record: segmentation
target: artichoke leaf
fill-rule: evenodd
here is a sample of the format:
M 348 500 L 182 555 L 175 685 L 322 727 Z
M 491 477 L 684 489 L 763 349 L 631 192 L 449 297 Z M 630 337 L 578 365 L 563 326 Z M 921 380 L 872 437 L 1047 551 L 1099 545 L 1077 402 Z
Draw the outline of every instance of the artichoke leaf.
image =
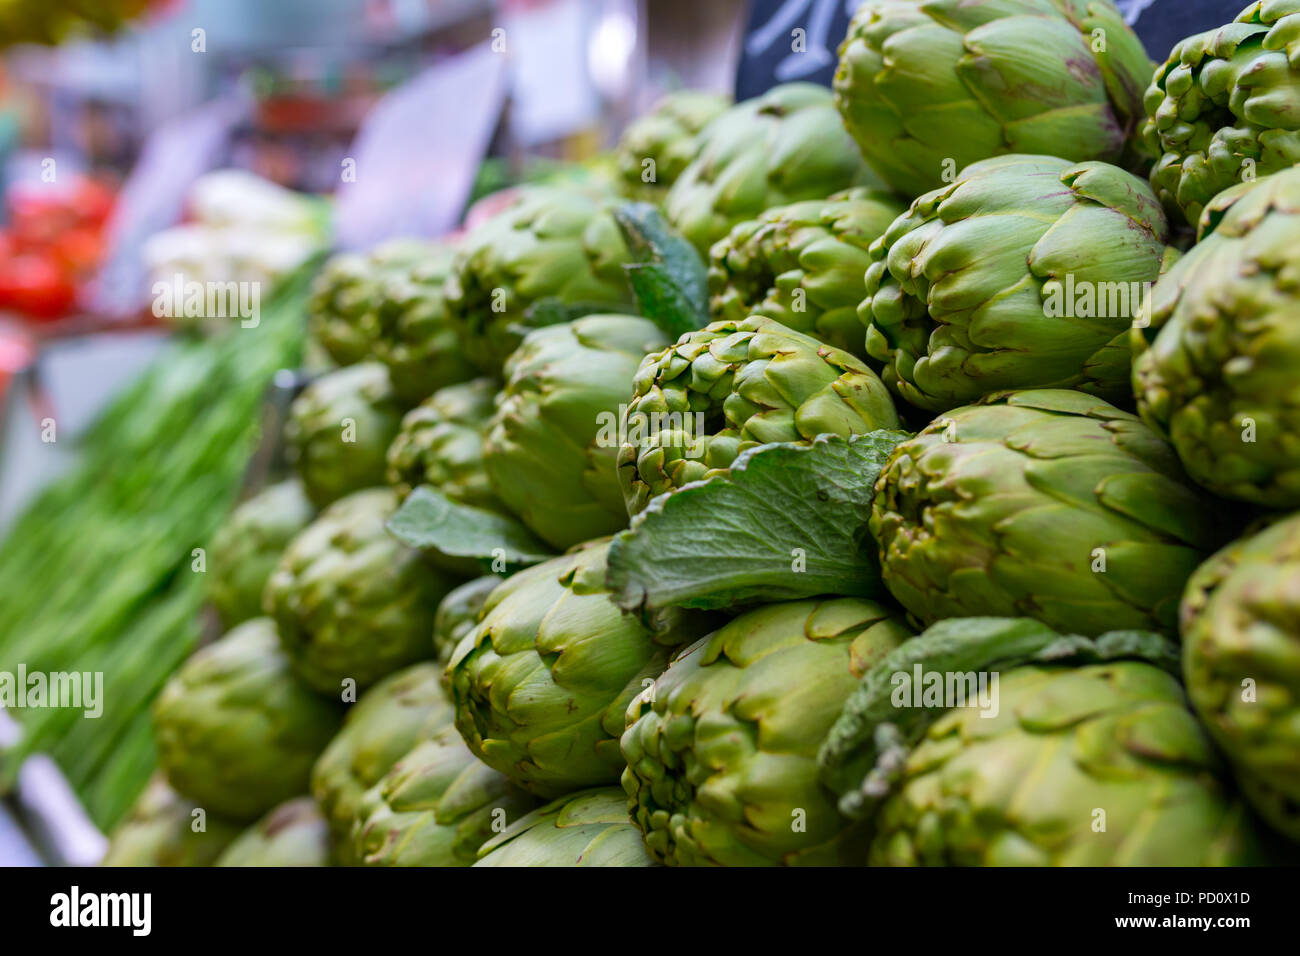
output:
M 416 488 L 389 521 L 387 527 L 402 542 L 417 549 L 437 552 L 446 556 L 477 560 L 487 570 L 499 560 L 510 570 L 531 566 L 554 556 L 553 552 L 515 519 L 498 513 L 458 503 L 432 487 L 425 485 Z
M 808 446 L 780 442 L 741 453 L 728 477 L 713 477 L 657 498 L 633 522 L 631 529 L 616 536 L 611 547 L 609 579 L 614 601 L 623 608 L 657 610 L 671 606 L 716 609 L 754 601 L 795 599 L 828 594 L 876 598 L 884 593 L 875 548 L 866 530 L 875 479 L 895 446 L 908 437 L 906 433 L 882 430 L 846 439 L 824 434 Z

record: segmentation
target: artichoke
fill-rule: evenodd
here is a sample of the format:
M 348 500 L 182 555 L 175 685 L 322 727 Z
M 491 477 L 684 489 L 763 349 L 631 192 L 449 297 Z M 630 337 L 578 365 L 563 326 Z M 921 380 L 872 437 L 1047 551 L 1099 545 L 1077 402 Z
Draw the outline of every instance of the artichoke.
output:
M 362 317 L 361 326 L 371 343 L 371 356 L 387 366 L 395 394 L 404 405 L 413 406 L 439 389 L 470 379 L 476 371 L 464 354 L 457 331 L 450 323 L 443 290 L 455 251 L 448 245 L 431 245 L 426 255 L 402 270 L 393 270 L 379 285 L 374 308 Z
M 483 465 L 497 495 L 531 530 L 558 550 L 626 527 L 627 520 L 616 468 L 619 447 L 615 432 L 622 404 L 627 401 L 633 376 L 646 353 L 666 347 L 665 335 L 649 320 L 623 315 L 594 315 L 532 331 L 506 364 L 507 381 L 487 434 Z
M 1287 510 L 1300 507 L 1300 325 L 1296 321 L 1300 292 L 1291 278 L 1300 264 L 1300 170 L 1291 170 L 1221 193 L 1205 210 L 1198 242 L 1155 287 L 1149 328 L 1135 328 L 1134 382 L 1140 415 L 1156 430 L 1169 436 L 1190 475 L 1210 490 L 1225 497 Z
M 762 96 L 735 105 L 712 121 L 699 137 L 696 156 L 680 173 L 663 201 L 667 218 L 703 256 L 738 223 L 757 217 L 767 208 L 825 196 L 855 186 L 879 186 L 835 113 L 829 90 L 811 83 L 788 83 L 773 88 Z
M 477 866 L 492 867 L 655 866 L 645 850 L 640 831 L 629 821 L 625 795 L 616 787 L 585 790 L 563 796 L 521 818 L 482 846 Z
M 195 652 L 168 681 L 152 705 L 159 764 L 174 789 L 211 813 L 242 821 L 254 820 L 281 802 L 306 791 L 312 764 L 338 728 L 342 714 L 334 704 L 317 696 L 293 676 L 270 618 L 257 618 L 241 624 L 219 640 Z
M 320 867 L 329 865 L 330 850 L 328 825 L 311 797 L 299 797 L 278 806 L 234 841 L 216 861 L 214 865 L 220 867 Z
M 1292 839 L 1300 840 L 1300 666 L 1300 628 L 1295 624 L 1300 613 L 1300 515 L 1293 515 L 1221 550 L 1191 576 L 1181 607 L 1184 678 L 1194 709 L 1236 768 L 1244 792 L 1265 819 Z
M 476 626 L 488 596 L 504 579 L 491 575 L 485 575 L 461 585 L 451 591 L 439 605 L 434 619 L 433 642 L 437 657 L 441 660 L 447 660 L 465 635 Z
M 289 541 L 312 520 L 314 512 L 298 482 L 290 480 L 266 488 L 234 509 L 212 539 L 209 552 L 208 596 L 227 628 L 262 614 L 262 597 L 266 582 Z
M 708 279 L 712 319 L 740 322 L 752 315 L 762 315 L 859 357 L 865 356 L 857 308 L 863 297 L 863 276 L 871 263 L 869 247 L 906 208 L 886 192 L 860 188 L 838 193 L 826 199 L 813 199 L 767 210 L 758 217 L 740 224 L 711 248 Z
M 168 784 L 164 775 L 159 773 L 153 776 L 127 815 L 111 834 L 107 852 L 100 865 L 108 867 L 201 867 L 211 865 L 227 846 L 240 834 L 241 825 L 204 812 L 195 817 L 196 806 L 175 792 Z
M 351 678 L 362 689 L 397 669 L 433 655 L 430 639 L 437 604 L 456 583 L 424 561 L 419 553 L 390 536 L 384 524 L 396 508 L 396 495 L 387 488 L 358 492 L 336 502 L 293 540 L 267 583 L 266 608 L 278 623 L 281 641 L 297 675 L 320 693 L 338 695 L 342 682 Z
M 1220 192 L 1238 183 L 1287 169 L 1300 163 L 1300 128 L 1294 116 L 1300 105 L 1300 64 L 1295 59 L 1295 15 L 1300 13 L 1298 0 L 1269 0 L 1251 3 L 1230 24 L 1186 38 L 1173 47 L 1165 63 L 1158 67 L 1145 96 L 1147 118 L 1142 133 L 1148 150 L 1158 158 L 1150 179 L 1157 196 L 1171 208 L 1180 208 L 1190 224 L 1196 225 L 1205 206 Z
M 629 701 L 666 668 L 672 647 L 694 638 L 699 618 L 673 609 L 649 622 L 623 613 L 610 599 L 605 583 L 608 542 L 597 542 L 515 574 L 491 591 L 479 623 L 456 647 L 445 672 L 455 708 L 457 728 L 475 755 L 528 791 L 548 799 L 578 788 L 616 782 L 624 765 L 617 745 Z
M 619 141 L 616 153 L 619 177 L 624 193 L 630 197 L 653 201 L 662 198 L 696 154 L 696 140 L 701 129 L 730 106 L 730 99 L 719 94 L 692 90 L 683 90 L 665 96 L 652 111 L 629 124 Z
M 1071 161 L 1096 160 L 1132 164 L 1137 157 L 1132 140 L 1142 119 L 1142 96 L 1153 70 L 1141 44 L 1111 0 L 865 0 L 851 20 L 833 82 L 835 104 L 870 166 L 900 193 L 911 198 L 941 186 L 948 174 L 977 161 L 1005 153 L 1049 153 Z
M 910 613 L 927 625 L 946 617 L 985 616 L 1030 616 L 1060 630 L 1089 635 L 1126 627 L 1175 632 L 1179 597 L 1190 573 L 1221 542 L 1220 507 L 1188 480 L 1170 447 L 1135 417 L 1091 396 L 1066 389 L 997 393 L 974 405 L 952 411 L 896 447 L 876 484 L 869 529 L 879 545 L 884 582 L 892 594 Z
M 440 686 L 441 668 L 432 663 L 419 663 L 388 676 L 364 694 L 348 712 L 342 728 L 320 755 L 311 772 L 310 790 L 327 820 L 340 863 L 354 863 L 352 834 L 364 794 L 386 774 L 395 762 L 410 750 L 431 728 L 446 726 L 451 722 L 451 705 Z
M 633 393 L 620 428 L 623 443 L 616 462 L 628 514 L 640 513 L 651 498 L 676 489 L 689 482 L 726 474 L 740 452 L 766 443 L 808 441 L 825 432 L 845 436 L 898 427 L 898 416 L 887 390 L 876 375 L 852 355 L 830 347 L 767 318 L 755 315 L 740 322 L 720 321 L 682 336 L 675 344 L 644 359 L 633 380 Z
M 309 329 L 313 338 L 323 346 L 334 361 L 343 366 L 354 364 L 371 357 L 372 345 L 371 332 L 364 327 L 365 317 L 371 313 L 380 294 L 380 288 L 389 275 L 400 273 L 430 254 L 433 245 L 414 239 L 398 239 L 380 245 L 365 253 L 346 252 L 336 255 L 327 261 L 314 281 L 308 308 Z
M 495 495 L 483 468 L 484 433 L 494 409 L 495 383 L 486 377 L 440 389 L 404 417 L 399 432 L 387 451 L 387 479 L 402 502 L 416 486 L 430 485 L 453 500 L 475 507 L 502 512 L 506 508 Z
M 1129 331 L 1172 252 L 1165 217 L 1145 182 L 1113 166 L 1095 162 L 1076 164 L 1046 156 L 1009 155 L 977 163 L 962 171 L 954 183 L 918 198 L 871 248 L 872 263 L 866 273 L 866 295 L 858 314 L 867 326 L 866 351 L 885 365 L 883 380 L 909 403 L 933 411 L 943 411 L 1003 388 L 1074 387 L 1120 403 L 1130 400 Z
M 673 865 L 835 865 L 854 861 L 866 852 L 866 834 L 839 814 L 834 794 L 820 783 L 815 757 L 824 737 L 865 670 L 912 635 L 897 614 L 875 602 L 846 598 L 778 603 L 747 612 L 682 652 L 662 676 L 629 706 L 621 748 L 628 765 L 622 779 L 634 821 L 645 835 L 646 848 L 655 859 Z
M 349 493 L 384 484 L 387 450 L 400 429 L 402 410 L 393 393 L 386 368 L 377 362 L 365 362 L 327 373 L 308 386 L 291 404 L 284 430 L 290 460 L 294 463 L 307 495 L 316 507 L 323 507 Z
M 1176 866 L 1243 865 L 1263 862 L 1258 835 L 1246 807 L 1234 796 L 1213 743 L 1192 715 L 1176 676 L 1177 648 L 1154 633 L 1112 632 L 1095 639 L 1060 635 L 1037 622 L 1022 619 L 970 618 L 945 621 L 905 644 L 870 671 L 847 704 L 819 757 L 829 783 L 846 795 L 840 806 L 875 833 L 866 863 L 890 866 Z
M 459 331 L 466 356 L 486 374 L 498 376 L 507 357 L 518 346 L 527 327 L 540 322 L 529 309 L 534 306 L 585 307 L 589 312 L 629 310 L 635 303 L 623 267 L 632 260 L 607 199 L 574 189 L 535 186 L 522 189 L 514 203 L 472 230 L 460 246 L 443 290 L 447 311 Z
M 355 856 L 366 866 L 467 866 L 473 864 L 479 848 L 491 835 L 532 808 L 537 801 L 511 785 L 506 777 L 481 762 L 471 753 L 455 728 L 448 723 L 421 741 L 395 763 L 388 773 L 363 796 L 353 836 Z

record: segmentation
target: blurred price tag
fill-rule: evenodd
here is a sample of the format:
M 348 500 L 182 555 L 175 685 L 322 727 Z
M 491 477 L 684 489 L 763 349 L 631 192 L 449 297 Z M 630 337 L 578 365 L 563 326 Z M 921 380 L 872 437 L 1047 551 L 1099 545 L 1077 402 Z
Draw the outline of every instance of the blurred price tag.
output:
M 431 67 L 381 99 L 366 118 L 341 167 L 335 219 L 337 245 L 343 248 L 360 249 L 397 236 L 438 236 L 452 229 L 457 223 L 504 106 L 506 87 L 505 58 L 484 45 Z

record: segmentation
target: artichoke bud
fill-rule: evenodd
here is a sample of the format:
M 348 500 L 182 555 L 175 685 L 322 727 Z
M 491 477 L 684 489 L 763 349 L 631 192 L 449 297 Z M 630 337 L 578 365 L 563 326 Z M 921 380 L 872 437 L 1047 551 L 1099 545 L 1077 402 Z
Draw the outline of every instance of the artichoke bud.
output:
M 856 358 L 764 317 L 755 315 L 740 322 L 721 321 L 685 335 L 667 349 L 645 356 L 633 380 L 634 395 L 624 410 L 617 466 L 628 514 L 640 513 L 651 498 L 689 483 L 728 473 L 736 458 L 746 450 L 772 442 L 809 442 L 821 434 L 850 435 L 897 427 L 897 413 L 880 379 Z

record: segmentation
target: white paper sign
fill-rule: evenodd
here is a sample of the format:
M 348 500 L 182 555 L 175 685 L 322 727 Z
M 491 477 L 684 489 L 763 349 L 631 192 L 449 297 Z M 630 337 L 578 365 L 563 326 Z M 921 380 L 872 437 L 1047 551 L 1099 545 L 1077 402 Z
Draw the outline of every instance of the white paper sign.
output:
M 435 65 L 381 99 L 365 119 L 340 171 L 342 182 L 336 194 L 336 244 L 342 248 L 359 249 L 398 236 L 438 236 L 452 229 L 457 223 L 502 111 L 506 92 L 506 57 L 492 53 L 486 44 Z

